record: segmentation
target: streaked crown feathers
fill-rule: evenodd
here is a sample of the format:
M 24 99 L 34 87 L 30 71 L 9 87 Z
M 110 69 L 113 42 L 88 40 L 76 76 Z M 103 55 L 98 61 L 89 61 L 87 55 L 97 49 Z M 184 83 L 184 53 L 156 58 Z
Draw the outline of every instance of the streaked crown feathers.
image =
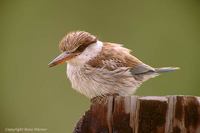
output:
M 59 49 L 62 51 L 67 51 L 72 52 L 76 50 L 79 46 L 83 45 L 87 45 L 97 42 L 97 37 L 87 32 L 83 31 L 75 31 L 73 32 L 68 33 L 65 37 L 64 35 L 64 37 L 61 41 L 59 45 Z

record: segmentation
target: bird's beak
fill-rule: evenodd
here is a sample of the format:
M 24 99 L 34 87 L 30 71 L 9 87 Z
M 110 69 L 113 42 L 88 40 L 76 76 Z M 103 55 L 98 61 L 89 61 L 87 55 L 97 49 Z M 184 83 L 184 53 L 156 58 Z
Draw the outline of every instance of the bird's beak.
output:
M 47 65 L 50 67 L 51 67 L 55 66 L 59 64 L 61 64 L 69 60 L 78 55 L 78 53 L 74 53 L 64 52 L 62 53 L 58 56 L 52 61 Z

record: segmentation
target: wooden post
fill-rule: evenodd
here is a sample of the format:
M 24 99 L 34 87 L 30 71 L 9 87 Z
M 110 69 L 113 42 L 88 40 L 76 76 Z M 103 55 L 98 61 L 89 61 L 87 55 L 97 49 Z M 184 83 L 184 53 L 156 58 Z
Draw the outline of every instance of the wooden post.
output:
M 90 109 L 85 114 L 79 121 L 74 129 L 74 133 L 200 133 L 200 97 L 188 96 L 170 96 L 162 97 L 152 96 L 140 97 L 136 96 L 122 97 L 118 96 L 112 97 L 114 96 L 109 96 L 106 103 L 92 103 Z

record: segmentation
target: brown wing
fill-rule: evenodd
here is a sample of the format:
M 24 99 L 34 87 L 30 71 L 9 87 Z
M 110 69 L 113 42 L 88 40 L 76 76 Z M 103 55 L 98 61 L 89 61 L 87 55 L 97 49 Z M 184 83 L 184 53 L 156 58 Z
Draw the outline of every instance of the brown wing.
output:
M 104 68 L 112 71 L 120 67 L 128 67 L 133 68 L 138 65 L 143 64 L 141 61 L 132 55 L 130 54 L 130 50 L 126 48 L 122 47 L 122 45 L 113 43 L 111 43 L 105 42 L 102 50 L 100 54 L 96 57 L 88 62 L 89 65 L 93 67 L 100 68 Z

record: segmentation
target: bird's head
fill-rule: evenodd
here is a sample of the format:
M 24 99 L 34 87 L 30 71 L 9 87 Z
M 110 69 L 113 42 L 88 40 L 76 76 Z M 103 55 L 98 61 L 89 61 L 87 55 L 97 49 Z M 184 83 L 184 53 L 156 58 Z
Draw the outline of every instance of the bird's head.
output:
M 75 58 L 76 58 L 84 52 L 84 50 L 92 44 L 96 43 L 97 41 L 97 40 L 96 36 L 90 34 L 90 33 L 83 31 L 74 31 L 76 32 L 71 32 L 69 33 L 65 36 L 64 37 L 59 44 L 59 49 L 60 49 L 62 53 L 58 56 L 52 61 L 48 64 L 50 68 L 51 67 L 52 67 L 59 64 L 66 62 L 66 61 L 69 62 Z

